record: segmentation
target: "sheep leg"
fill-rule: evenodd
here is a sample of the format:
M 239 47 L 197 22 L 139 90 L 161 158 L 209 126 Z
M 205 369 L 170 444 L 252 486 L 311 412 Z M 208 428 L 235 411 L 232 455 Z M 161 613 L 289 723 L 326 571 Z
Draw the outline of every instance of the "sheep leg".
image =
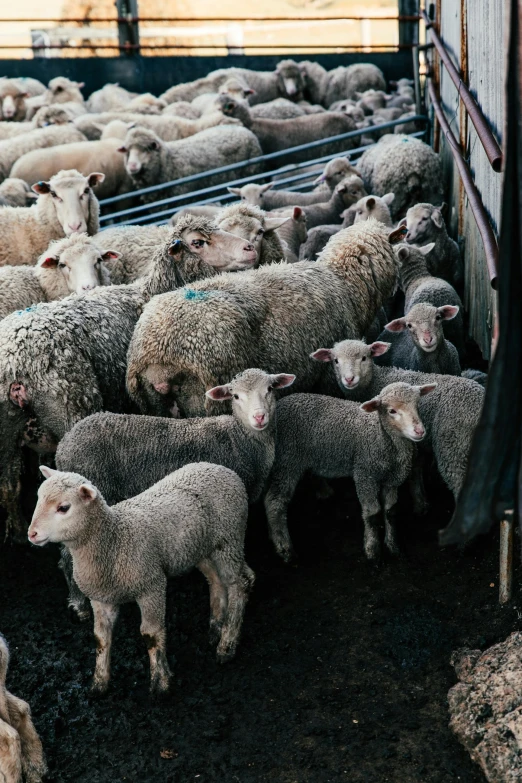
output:
M 278 555 L 287 563 L 292 561 L 295 556 L 288 529 L 287 510 L 294 493 L 300 477 L 291 476 L 289 472 L 281 471 L 281 475 L 272 480 L 264 501 L 270 536 Z
M 148 649 L 150 664 L 150 691 L 152 696 L 168 692 L 172 675 L 168 663 L 166 653 L 166 631 L 165 626 L 166 604 L 166 582 L 164 582 L 156 592 L 140 597 L 137 601 L 141 614 L 141 622 L 140 631 Z
M 357 495 L 362 508 L 362 514 L 364 525 L 364 549 L 366 556 L 369 560 L 376 561 L 380 558 L 381 551 L 380 532 L 382 525 L 382 520 L 381 505 L 379 499 L 379 485 L 365 474 L 354 474 L 354 479 Z
M 396 487 L 389 486 L 385 486 L 382 491 L 382 496 L 384 512 L 385 526 L 385 536 L 384 543 L 390 553 L 396 555 L 401 554 L 396 539 L 396 532 L 395 523 L 397 512 L 397 506 L 398 492 Z
M 12 537 L 16 543 L 27 543 L 27 533 L 28 525 L 22 514 L 20 506 L 22 464 L 22 453 L 19 446 L 6 463 L 0 483 L 0 505 L 7 511 L 6 533 L 6 537 Z
M 20 738 L 21 750 L 21 761 L 26 783 L 40 783 L 47 770 L 42 745 L 31 718 L 30 707 L 26 702 L 6 692 L 10 719 Z
M 21 742 L 18 733 L 14 728 L 0 718 L 0 771 L 2 783 L 19 783 L 22 779 L 21 748 Z
M 62 546 L 59 567 L 63 572 L 69 590 L 68 605 L 82 623 L 90 617 L 89 606 L 89 602 L 87 598 L 80 590 L 73 577 L 73 561 L 69 550 L 64 546 Z
M 423 457 L 419 451 L 414 460 L 411 474 L 409 480 L 409 488 L 413 504 L 413 510 L 415 514 L 420 515 L 426 514 L 429 508 L 426 496 L 425 490 L 423 473 L 424 461 Z
M 103 694 L 107 689 L 110 676 L 110 662 L 113 630 L 120 608 L 114 605 L 91 600 L 91 604 L 94 616 L 94 633 L 97 647 L 96 654 L 97 654 L 95 670 L 91 689 L 93 693 Z
M 227 590 L 221 581 L 215 568 L 209 560 L 203 560 L 197 566 L 206 578 L 209 585 L 210 595 L 210 606 L 211 612 L 209 634 L 209 640 L 211 645 L 217 644 L 220 637 L 223 623 L 225 618 L 227 607 Z

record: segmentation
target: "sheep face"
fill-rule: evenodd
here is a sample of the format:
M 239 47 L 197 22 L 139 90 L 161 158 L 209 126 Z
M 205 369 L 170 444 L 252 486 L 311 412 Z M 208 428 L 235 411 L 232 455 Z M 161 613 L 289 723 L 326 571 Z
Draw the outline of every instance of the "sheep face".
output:
M 134 178 L 150 174 L 161 166 L 161 141 L 151 132 L 146 132 L 142 129 L 131 129 L 127 135 L 124 144 L 117 150 L 125 155 L 125 167 L 128 174 Z
M 406 241 L 411 244 L 422 244 L 435 240 L 440 233 L 445 231 L 445 226 L 442 212 L 444 205 L 440 207 L 436 207 L 430 204 L 418 204 L 408 209 L 404 222 L 408 230 L 406 237 Z
M 60 107 L 51 105 L 52 106 L 43 106 L 35 113 L 33 120 L 35 126 L 39 128 L 51 125 L 63 125 L 71 122 L 71 116 L 67 111 L 67 110 Z
M 62 240 L 52 244 L 50 248 L 40 257 L 35 271 L 45 289 L 52 287 L 61 290 L 62 296 L 66 296 L 70 293 L 84 294 L 99 286 L 108 284 L 109 278 L 104 266 L 104 261 L 117 259 L 120 254 L 110 250 L 106 251 L 100 250 L 88 236 L 83 234 L 75 234 L 72 244 L 70 239 Z
M 64 77 L 56 77 L 49 82 L 47 91 L 44 95 L 44 103 L 52 104 L 59 103 L 74 102 L 83 103 L 83 96 L 80 89 L 84 87 L 84 82 L 76 82 Z
M 257 259 L 261 259 L 263 238 L 274 231 L 288 221 L 291 217 L 273 218 L 263 217 L 262 219 L 252 216 L 241 214 L 229 216 L 220 223 L 220 228 L 243 239 L 253 247 L 256 253 Z
M 246 426 L 255 431 L 264 431 L 274 419 L 276 407 L 276 401 L 273 390 L 289 387 L 294 381 L 296 376 L 287 374 L 270 375 L 259 369 L 249 369 L 236 376 L 230 383 L 212 388 L 206 392 L 206 396 L 215 401 L 231 400 L 234 415 Z
M 238 119 L 245 127 L 250 128 L 252 125 L 252 116 L 248 104 L 243 100 L 238 100 L 229 94 L 219 94 L 214 103 L 214 109 L 221 112 L 224 116 Z
M 323 172 L 315 181 L 314 184 L 318 184 L 325 182 L 331 191 L 345 178 L 350 175 L 358 175 L 357 169 L 351 164 L 347 158 L 335 158 L 327 163 Z
M 22 91 L 12 85 L 6 84 L 0 90 L 0 100 L 1 118 L 6 121 L 20 121 L 25 118 L 26 110 L 25 100 L 28 96 L 28 93 Z
M 40 487 L 38 494 L 38 500 L 28 532 L 29 541 L 35 545 L 42 546 L 50 542 L 57 543 L 70 543 L 76 541 L 80 538 L 87 525 L 93 509 L 93 504 L 98 497 L 98 492 L 93 486 L 79 475 L 70 473 L 64 473 L 42 466 L 41 471 L 46 479 Z
M 455 318 L 459 311 L 459 307 L 448 305 L 438 307 L 422 303 L 414 306 L 404 317 L 394 320 L 386 325 L 387 331 L 398 332 L 409 331 L 414 344 L 419 348 L 427 353 L 433 353 L 444 340 L 443 327 L 443 321 Z
M 272 182 L 264 185 L 258 185 L 254 183 L 250 183 L 239 188 L 235 187 L 228 187 L 227 190 L 231 193 L 238 196 L 244 202 L 263 208 L 264 193 L 273 188 L 274 183 Z
M 349 207 L 357 203 L 367 195 L 362 179 L 354 174 L 341 180 L 339 184 L 335 186 L 335 190 L 342 195 L 343 203 L 345 207 Z
M 364 412 L 369 413 L 377 411 L 384 429 L 399 435 L 411 441 L 418 442 L 424 439 L 426 432 L 423 424 L 419 416 L 417 406 L 419 398 L 429 393 L 436 388 L 437 384 L 428 384 L 420 386 L 414 386 L 404 383 L 394 383 L 385 387 L 378 396 L 367 402 L 363 403 L 360 407 Z
M 277 84 L 279 93 L 284 97 L 292 101 L 297 101 L 302 99 L 305 86 L 303 74 L 297 63 L 291 60 L 285 60 L 279 62 L 276 68 Z
M 187 228 L 181 233 L 182 241 L 178 240 L 172 244 L 169 253 L 174 256 L 181 251 L 183 244 L 193 253 L 199 256 L 206 263 L 213 267 L 218 271 L 236 271 L 248 269 L 254 267 L 258 258 L 255 246 L 247 239 L 235 233 L 216 228 L 209 232 Z
M 32 186 L 32 190 L 39 195 L 47 195 L 51 198 L 57 219 L 63 229 L 65 236 L 69 236 L 74 233 L 87 232 L 92 188 L 105 179 L 105 174 L 95 172 L 86 177 L 75 171 L 65 172 L 71 176 L 64 176 L 64 171 L 54 177 L 48 182 L 39 182 Z
M 369 345 L 361 341 L 355 340 L 345 340 L 334 345 L 332 349 L 320 348 L 310 355 L 316 361 L 332 363 L 337 382 L 341 389 L 353 390 L 359 387 L 366 388 L 371 383 L 373 375 L 373 358 L 381 355 L 388 351 L 392 344 L 384 342 L 375 342 Z

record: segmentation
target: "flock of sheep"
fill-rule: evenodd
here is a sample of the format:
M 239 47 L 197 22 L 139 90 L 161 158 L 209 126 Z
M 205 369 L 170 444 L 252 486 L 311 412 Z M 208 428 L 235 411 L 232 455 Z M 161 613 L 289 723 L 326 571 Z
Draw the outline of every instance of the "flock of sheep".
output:
M 167 578 L 198 567 L 210 588 L 210 635 L 220 662 L 234 656 L 254 575 L 244 559 L 244 541 L 249 504 L 264 500 L 270 538 L 278 555 L 289 562 L 294 556 L 286 512 L 301 478 L 310 472 L 323 479 L 352 476 L 363 515 L 365 556 L 378 561 L 382 548 L 398 553 L 394 522 L 399 487 L 408 482 L 415 513 L 427 511 L 422 471 L 433 463 L 456 499 L 463 483 L 471 441 L 483 404 L 485 375 L 460 367 L 466 360 L 462 302 L 463 264 L 457 244 L 447 235 L 440 159 L 426 143 L 400 132 L 382 135 L 355 164 L 333 153 L 310 193 L 276 190 L 273 182 L 229 189 L 241 200 L 226 207 L 186 207 L 166 226 L 112 226 L 100 232 L 97 193 L 107 197 L 356 129 L 363 131 L 392 119 L 413 116 L 413 88 L 406 78 L 388 95 L 383 74 L 372 64 L 325 70 L 316 63 L 285 60 L 272 73 L 224 68 L 192 83 L 176 85 L 158 98 L 107 85 L 84 101 L 80 85 L 60 76 L 46 87 L 31 79 L 0 79 L 0 195 L 5 204 L 0 210 L 0 375 L 0 503 L 7 515 L 7 536 L 35 544 L 60 543 L 70 605 L 82 620 L 93 614 L 97 650 L 93 689 L 104 693 L 109 683 L 112 633 L 121 603 L 137 601 L 141 612 L 141 631 L 149 653 L 151 694 L 159 695 L 169 689 L 171 675 L 166 655 L 165 608 Z M 32 724 L 28 705 L 5 690 L 8 648 L 0 635 L 0 765 L 7 783 L 39 783 L 46 770 L 41 744 Z M 29 530 L 19 507 L 27 448 L 39 454 L 43 481 Z

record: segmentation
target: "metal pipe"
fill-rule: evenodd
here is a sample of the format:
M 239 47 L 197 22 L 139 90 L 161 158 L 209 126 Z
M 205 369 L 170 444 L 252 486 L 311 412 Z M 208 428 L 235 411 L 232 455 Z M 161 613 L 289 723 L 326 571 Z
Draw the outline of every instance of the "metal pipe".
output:
M 514 510 L 506 510 L 505 517 L 500 523 L 500 543 L 499 566 L 499 603 L 502 605 L 508 602 L 512 596 L 513 568 L 514 528 Z
M 27 49 L 35 50 L 46 49 L 96 49 L 105 50 L 109 49 L 130 50 L 155 50 L 176 49 L 183 50 L 206 49 L 227 49 L 226 44 L 193 44 L 189 45 L 173 44 L 150 45 L 144 44 L 100 44 L 92 43 L 90 44 L 62 44 L 0 45 L 0 50 Z M 242 49 L 281 50 L 295 50 L 304 53 L 309 53 L 309 50 L 331 51 L 335 53 L 341 52 L 363 52 L 382 51 L 392 53 L 397 50 L 412 49 L 412 44 L 375 44 L 370 46 L 334 44 L 327 45 L 309 44 L 290 45 L 282 43 L 280 44 L 245 44 Z
M 498 247 L 495 235 L 489 221 L 479 193 L 474 182 L 468 166 L 463 157 L 461 148 L 451 130 L 430 79 L 428 86 L 429 96 L 439 124 L 447 140 L 454 159 L 457 166 L 479 231 L 483 242 L 488 270 L 492 287 L 497 289 L 498 251 Z
M 462 79 L 461 75 L 453 63 L 443 43 L 426 13 L 422 11 L 427 30 L 429 30 L 433 43 L 453 82 L 457 88 L 459 95 L 465 106 L 489 161 L 494 171 L 500 172 L 502 168 L 502 152 L 497 142 L 482 111 Z
M 421 17 L 417 15 L 381 16 L 366 17 L 358 16 L 315 16 L 283 17 L 162 17 L 142 17 L 133 15 L 129 17 L 125 16 L 92 18 L 69 18 L 65 19 L 49 18 L 6 18 L 0 19 L 0 24 L 9 23 L 34 23 L 32 22 L 61 24 L 74 23 L 83 24 L 102 23 L 155 22 L 178 23 L 191 22 L 195 23 L 204 22 L 258 22 L 286 21 L 290 23 L 297 21 L 362 21 L 366 20 L 375 21 L 420 21 Z

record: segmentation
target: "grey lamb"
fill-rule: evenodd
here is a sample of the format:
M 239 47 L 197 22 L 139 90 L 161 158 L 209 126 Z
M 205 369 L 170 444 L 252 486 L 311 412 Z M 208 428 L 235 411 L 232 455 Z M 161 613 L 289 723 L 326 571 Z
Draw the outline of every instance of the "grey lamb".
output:
M 240 187 L 228 187 L 227 190 L 231 193 L 238 196 L 241 200 L 253 205 L 257 205 L 263 209 L 268 210 L 297 205 L 302 206 L 327 201 L 330 197 L 330 192 L 326 189 L 322 191 L 313 191 L 310 193 L 301 193 L 292 191 L 276 190 L 272 190 L 276 182 L 272 182 L 262 185 L 255 183 L 249 183 Z
M 425 372 L 453 375 L 461 375 L 461 368 L 457 350 L 453 344 L 444 338 L 443 321 L 454 319 L 459 312 L 459 306 L 445 305 L 437 307 L 428 303 L 420 303 L 413 306 L 404 317 L 396 319 L 387 324 L 378 339 L 388 341 L 393 345 L 390 351 L 380 363 L 384 365 Z
M 302 208 L 298 206 L 294 206 L 281 211 L 280 213 L 268 213 L 268 217 L 274 217 L 289 216 L 289 220 L 276 229 L 277 234 L 282 241 L 285 254 L 285 259 L 290 263 L 294 263 L 299 260 L 300 248 L 306 242 L 307 236 L 307 227 L 306 216 Z
M 387 226 L 391 227 L 393 223 L 391 218 L 390 207 L 395 197 L 394 193 L 388 193 L 381 197 L 370 195 L 360 199 L 357 203 L 350 207 L 349 210 L 353 215 L 353 223 L 359 222 L 373 218 Z
M 41 471 L 47 479 L 40 487 L 38 501 L 28 533 L 30 542 L 41 546 L 49 542 L 64 543 L 71 552 L 75 580 L 91 601 L 94 617 L 94 634 L 98 645 L 92 691 L 102 693 L 106 691 L 110 676 L 110 657 L 113 628 L 122 603 L 137 602 L 141 613 L 141 633 L 148 649 L 150 664 L 150 689 L 153 696 L 169 690 L 171 674 L 167 660 L 165 619 L 167 578 L 198 568 L 209 582 L 211 601 L 210 631 L 212 642 L 217 641 L 217 660 L 224 663 L 235 655 L 249 591 L 255 576 L 244 560 L 244 542 L 248 510 L 248 500 L 243 484 L 234 472 L 224 467 L 203 462 L 186 466 L 168 476 L 141 494 L 110 508 L 97 489 L 86 479 L 76 473 L 65 473 L 42 467 Z
M 382 389 L 392 383 L 401 382 L 413 384 L 423 384 L 438 383 L 433 393 L 419 401 L 419 412 L 428 434 L 420 447 L 433 452 L 439 472 L 456 500 L 458 496 L 466 474 L 467 462 L 475 429 L 480 419 L 484 398 L 484 388 L 474 381 L 463 377 L 423 373 L 376 365 L 373 360 L 388 351 L 390 343 L 378 342 L 369 345 L 356 340 L 345 340 L 328 349 L 320 349 L 311 356 L 320 361 L 331 362 L 339 389 L 348 399 L 363 401 L 380 393 Z M 422 492 L 418 500 L 418 510 L 422 510 L 424 500 Z
M 265 500 L 265 506 L 271 538 L 278 554 L 287 561 L 292 558 L 293 552 L 287 524 L 287 508 L 299 482 L 307 471 L 324 478 L 353 477 L 364 520 L 364 551 L 369 559 L 376 560 L 380 553 L 379 526 L 381 513 L 385 523 L 385 545 L 391 553 L 398 553 L 394 525 L 398 489 L 410 476 L 415 452 L 414 442 L 419 442 L 425 437 L 425 430 L 417 410 L 418 399 L 435 388 L 434 384 L 413 386 L 403 383 L 392 383 L 363 405 L 318 394 L 294 394 L 278 403 L 278 438 L 274 463 Z
M 403 222 L 407 228 L 406 241 L 411 244 L 422 245 L 433 242 L 435 246 L 429 256 L 427 263 L 429 271 L 434 275 L 442 278 L 455 286 L 462 285 L 464 272 L 462 258 L 458 244 L 449 237 L 443 216 L 444 204 L 437 208 L 430 203 L 419 203 L 409 209 Z
M 328 225 L 320 225 L 313 228 L 308 231 L 308 236 L 306 242 L 300 247 L 300 260 L 308 259 L 313 261 L 323 251 L 331 237 L 343 228 L 343 224 L 332 224 Z
M 352 175 L 342 180 L 333 190 L 328 201 L 304 206 L 302 208 L 306 216 L 307 225 L 310 229 L 320 225 L 331 224 L 340 219 L 341 214 L 359 198 L 361 193 L 365 192 L 360 178 Z

